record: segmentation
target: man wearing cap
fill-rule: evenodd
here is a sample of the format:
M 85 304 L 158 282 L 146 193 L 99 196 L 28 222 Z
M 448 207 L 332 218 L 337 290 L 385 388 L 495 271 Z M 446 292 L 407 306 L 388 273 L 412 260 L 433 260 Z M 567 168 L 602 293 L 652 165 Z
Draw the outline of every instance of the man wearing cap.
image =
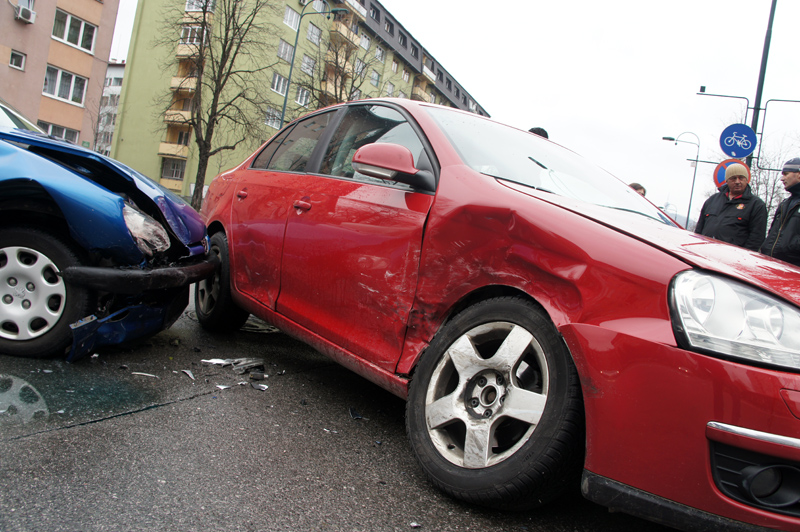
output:
M 766 239 L 761 249 L 762 253 L 790 263 L 800 267 L 800 214 L 798 214 L 798 206 L 800 206 L 800 158 L 794 158 L 784 163 L 781 179 L 787 192 L 791 194 L 788 198 L 782 201 L 775 214 Z
M 717 193 L 709 198 L 704 204 L 694 232 L 755 251 L 759 250 L 764 241 L 767 223 L 767 210 L 764 202 L 758 197 L 752 194 L 749 184 L 749 169 L 743 164 L 735 163 L 727 167 L 725 174 L 726 180 Z

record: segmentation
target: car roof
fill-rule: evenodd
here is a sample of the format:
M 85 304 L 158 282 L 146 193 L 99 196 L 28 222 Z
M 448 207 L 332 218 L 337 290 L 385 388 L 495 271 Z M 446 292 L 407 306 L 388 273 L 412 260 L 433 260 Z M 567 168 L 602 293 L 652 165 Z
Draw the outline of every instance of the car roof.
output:
M 9 104 L 0 98 L 0 127 L 7 127 L 39 132 L 43 134 L 43 130 L 26 118 Z

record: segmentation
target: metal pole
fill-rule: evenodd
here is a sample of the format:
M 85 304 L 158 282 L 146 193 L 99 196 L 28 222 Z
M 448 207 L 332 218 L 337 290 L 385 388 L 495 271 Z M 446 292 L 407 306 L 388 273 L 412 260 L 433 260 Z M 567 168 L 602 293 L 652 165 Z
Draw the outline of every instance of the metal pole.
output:
M 694 170 L 691 189 L 690 191 L 689 204 L 687 212 L 686 229 L 689 230 L 690 216 L 693 196 L 693 192 L 695 187 L 696 173 L 699 160 L 699 138 L 698 140 L 697 149 L 695 161 Z
M 755 131 L 757 130 L 761 101 L 766 70 L 769 51 L 771 39 L 772 29 L 777 0 L 772 0 L 771 8 L 763 50 L 754 108 L 751 128 Z M 748 167 L 751 167 L 753 157 L 751 153 L 746 160 Z
M 332 9 L 326 0 L 323 0 L 328 10 L 327 11 L 306 13 L 305 10 L 309 5 L 313 5 L 314 1 L 311 1 L 304 6 L 299 19 L 294 46 L 291 56 L 289 75 L 288 76 L 281 117 L 281 129 L 285 123 L 285 116 L 293 70 L 293 66 L 297 48 L 302 22 L 302 18 L 307 15 L 329 15 L 333 13 L 347 11 L 345 8 L 338 8 Z

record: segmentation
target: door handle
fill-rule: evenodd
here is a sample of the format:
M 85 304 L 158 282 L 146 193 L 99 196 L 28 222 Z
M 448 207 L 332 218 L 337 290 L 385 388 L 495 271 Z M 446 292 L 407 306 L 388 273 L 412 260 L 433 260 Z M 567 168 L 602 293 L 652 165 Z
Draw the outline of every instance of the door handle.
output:
M 303 210 L 310 210 L 312 206 L 310 202 L 302 200 L 294 200 L 293 205 L 296 209 Z
M 247 197 L 248 195 L 248 193 L 246 189 L 243 189 L 239 191 L 238 190 L 237 195 L 238 197 L 243 199 Z

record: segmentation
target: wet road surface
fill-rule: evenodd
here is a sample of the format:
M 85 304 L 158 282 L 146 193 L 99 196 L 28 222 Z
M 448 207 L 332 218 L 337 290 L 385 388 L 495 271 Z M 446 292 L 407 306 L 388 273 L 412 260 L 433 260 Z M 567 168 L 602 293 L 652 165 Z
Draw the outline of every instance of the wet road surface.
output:
M 100 350 L 96 356 L 69 364 L 62 361 L 19 359 L 0 356 L 0 531 L 270 531 L 440 531 L 665 532 L 672 530 L 623 514 L 612 513 L 573 494 L 537 512 L 514 514 L 490 511 L 456 502 L 431 486 L 418 466 L 405 436 L 404 402 L 252 317 L 244 331 L 231 335 L 211 335 L 202 330 L 188 309 L 174 327 L 138 344 Z M 257 357 L 265 359 L 265 380 L 255 381 L 229 367 L 202 364 L 203 359 Z

